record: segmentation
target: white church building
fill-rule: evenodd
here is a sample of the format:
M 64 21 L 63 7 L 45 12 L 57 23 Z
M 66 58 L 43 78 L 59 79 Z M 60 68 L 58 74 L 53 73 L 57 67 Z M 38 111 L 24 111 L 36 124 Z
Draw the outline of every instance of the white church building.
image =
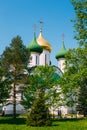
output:
M 52 49 L 52 48 L 48 41 L 45 40 L 42 33 L 42 26 L 40 29 L 40 33 L 37 39 L 36 36 L 35 31 L 34 34 L 33 38 L 31 42 L 31 43 L 27 45 L 27 48 L 29 48 L 31 54 L 30 56 L 30 60 L 28 64 L 29 67 L 32 67 L 41 65 L 45 66 L 46 65 L 50 65 L 50 56 Z M 57 52 L 55 57 L 58 62 L 58 66 L 56 66 L 58 75 L 61 77 L 64 72 L 64 68 L 65 56 L 67 52 L 67 51 L 64 44 L 64 39 L 62 42 L 62 46 L 60 51 L 58 53 Z M 22 113 L 24 112 L 24 108 L 23 107 L 20 103 L 21 99 L 21 95 L 19 95 L 21 94 L 17 95 L 17 99 L 18 101 L 16 107 L 16 112 L 18 113 Z M 11 102 L 9 102 L 3 109 L 5 110 L 5 114 L 12 114 L 13 110 L 13 106 Z M 60 107 L 61 113 L 62 113 L 66 115 L 68 113 L 68 109 L 70 109 L 64 106 L 62 106 Z M 57 112 L 55 113 L 58 113 L 58 109 Z

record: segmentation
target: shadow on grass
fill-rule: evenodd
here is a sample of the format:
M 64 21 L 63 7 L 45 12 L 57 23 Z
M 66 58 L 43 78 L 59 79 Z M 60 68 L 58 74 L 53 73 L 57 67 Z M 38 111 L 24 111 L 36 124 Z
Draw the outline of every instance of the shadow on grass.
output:
M 26 119 L 24 118 L 18 118 L 18 117 L 15 119 L 14 119 L 11 117 L 0 117 L 0 124 L 15 124 L 19 125 L 17 124 L 23 125 L 21 124 L 26 124 Z
M 3 124 L 4 125 L 4 124 L 11 124 L 12 125 L 12 124 L 15 124 L 15 125 L 26 125 L 26 118 L 20 118 L 18 117 L 16 119 L 13 119 L 12 117 L 9 117 L 9 116 L 8 117 L 0 117 L 0 124 Z M 52 120 L 52 125 L 51 126 L 46 126 L 48 128 L 52 127 L 52 126 L 59 126 L 59 124 L 55 124 L 53 123 L 54 121 Z M 41 128 L 41 127 L 44 127 L 45 128 L 45 126 L 42 126 L 40 127 Z M 35 126 L 31 126 L 37 128 Z M 39 128 L 39 127 L 38 128 Z
M 84 118 L 64 118 L 66 119 L 62 118 L 60 119 L 56 119 L 52 120 L 55 122 L 56 121 L 65 122 L 69 121 L 72 122 L 75 121 L 73 122 L 77 121 L 75 122 L 82 120 L 84 120 Z
M 82 120 L 86 120 L 85 119 L 87 120 L 87 118 L 70 118 L 72 119 L 68 118 L 65 119 L 63 118 L 59 119 L 56 119 L 52 120 L 53 124 L 51 125 L 56 127 L 57 125 L 57 128 L 60 124 L 61 123 L 70 122 L 68 123 L 75 122 L 73 123 L 78 122 Z
M 20 117 L 22 118 L 18 117 L 15 119 L 14 119 L 11 117 L 0 117 L 0 124 L 12 124 L 19 125 L 17 124 L 21 125 L 25 125 L 26 123 L 26 118 Z M 84 120 L 84 118 L 79 118 L 81 119 L 75 118 L 70 119 L 66 118 L 67 119 L 62 118 L 60 119 L 56 119 L 52 120 L 53 124 L 52 122 L 52 126 L 59 126 L 58 122 L 69 122 L 67 121 L 72 122 L 76 122 L 82 120 Z M 87 118 L 86 117 L 86 119 L 87 119 Z M 57 122 L 57 123 L 56 124 L 56 122 Z M 50 127 L 50 126 L 49 125 L 49 127 Z

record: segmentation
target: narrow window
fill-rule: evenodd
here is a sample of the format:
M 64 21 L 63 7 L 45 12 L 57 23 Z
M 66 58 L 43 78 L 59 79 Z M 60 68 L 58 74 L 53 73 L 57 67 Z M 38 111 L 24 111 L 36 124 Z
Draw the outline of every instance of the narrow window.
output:
M 45 66 L 46 64 L 46 53 L 45 55 Z
M 32 56 L 31 55 L 29 61 L 31 64 L 32 60 Z
M 36 55 L 36 65 L 38 64 L 38 60 L 37 62 L 38 58 Z

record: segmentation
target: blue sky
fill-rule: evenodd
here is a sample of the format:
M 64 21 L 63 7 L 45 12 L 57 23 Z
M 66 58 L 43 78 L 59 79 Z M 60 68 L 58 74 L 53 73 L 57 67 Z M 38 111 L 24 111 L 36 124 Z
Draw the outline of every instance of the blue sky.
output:
M 65 37 L 64 39 L 66 48 L 68 49 L 71 48 L 78 46 L 77 45 L 76 41 L 73 39 L 74 33 L 73 23 L 70 20 L 75 18 L 75 15 L 73 7 L 69 0 L 0 0 L 0 53 L 1 55 L 6 46 L 10 46 L 9 45 L 13 37 L 15 37 L 18 35 L 20 35 L 23 41 L 24 45 L 26 45 L 30 43 L 33 37 L 33 26 L 35 23 L 37 27 L 36 30 L 36 35 L 38 38 L 40 27 L 39 20 L 41 19 L 43 22 L 43 36 L 51 45 L 52 46 L 51 59 L 52 64 L 53 64 L 57 65 L 57 61 L 55 58 L 55 54 L 61 49 L 62 41 L 62 35 L 64 32 Z

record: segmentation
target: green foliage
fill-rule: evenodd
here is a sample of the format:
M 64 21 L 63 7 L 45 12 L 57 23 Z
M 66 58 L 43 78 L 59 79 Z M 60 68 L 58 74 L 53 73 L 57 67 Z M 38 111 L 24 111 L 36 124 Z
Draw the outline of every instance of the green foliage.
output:
M 2 62 L 1 63 L 2 66 L 4 71 L 8 72 L 9 73 L 14 76 L 14 72 L 16 73 L 16 75 L 20 73 L 22 69 L 23 70 L 25 68 L 26 68 L 28 62 L 29 56 L 29 52 L 23 44 L 22 39 L 21 41 L 21 37 L 17 36 L 18 37 L 13 38 L 11 42 L 9 47 L 6 47 L 6 48 L 1 57 Z M 15 68 L 16 71 L 9 71 L 10 69 L 14 70 Z
M 82 111 L 87 111 L 87 48 L 77 48 L 79 49 L 75 49 L 69 50 L 69 51 L 66 56 L 66 69 L 64 74 L 63 75 L 63 76 L 60 80 L 60 85 L 61 83 L 63 93 L 65 93 L 65 95 L 64 95 L 66 99 L 68 98 L 68 101 L 67 99 L 66 102 L 68 106 L 73 106 L 74 103 L 81 105 L 80 108 L 81 108 L 83 109 L 78 109 Z M 82 99 L 84 100 L 81 100 Z
M 46 100 L 46 105 L 50 107 L 51 106 L 54 104 L 55 101 L 55 105 L 59 100 L 59 94 L 56 87 L 55 87 L 57 84 L 58 79 L 59 81 L 59 76 L 56 72 L 56 70 L 53 66 L 49 66 L 47 65 L 45 66 L 37 66 L 37 67 L 32 69 L 32 72 L 29 77 L 29 83 L 28 87 L 25 87 L 25 89 L 23 91 L 24 96 L 22 97 L 24 97 L 22 103 L 25 106 L 23 107 L 30 109 L 33 103 L 33 102 L 37 96 L 38 95 L 38 91 L 41 90 L 45 92 L 44 96 L 45 102 Z M 55 75 L 56 73 L 56 77 Z
M 72 3 L 75 11 L 76 17 L 75 21 L 74 22 L 74 27 L 76 32 L 75 37 L 75 38 L 78 42 L 80 46 L 81 44 L 83 47 L 83 49 L 79 49 L 78 51 L 78 55 L 76 52 L 76 59 L 75 57 L 76 63 L 80 64 L 79 65 L 79 66 L 77 65 L 77 68 L 75 67 L 77 69 L 73 70 L 77 72 L 77 74 L 75 74 L 74 79 L 76 79 L 76 83 L 78 83 L 78 92 L 77 96 L 78 94 L 77 101 L 78 99 L 77 107 L 77 111 L 78 111 L 85 116 L 87 115 L 87 0 L 71 0 Z
M 32 75 L 36 77 L 35 80 L 37 81 L 34 81 L 38 83 L 37 88 L 37 89 L 41 89 L 41 87 L 44 91 L 45 90 L 49 89 L 57 83 L 56 81 L 59 79 L 57 78 L 56 80 L 54 75 L 54 74 L 56 70 L 55 69 L 54 67 L 46 65 L 47 66 L 39 66 L 34 69 L 33 74 L 35 75 Z
M 87 79 L 83 79 L 86 80 L 86 81 L 83 81 L 83 86 L 79 89 L 78 96 L 78 100 L 77 107 L 76 108 L 79 113 L 85 115 L 83 116 L 87 116 L 87 83 Z M 84 83 L 85 83 L 85 84 L 84 85 Z
M 0 68 L 0 103 L 4 104 L 3 103 L 7 100 L 5 99 L 9 98 L 10 88 L 10 82 L 8 78 L 9 77 L 5 78 L 1 69 L 1 66 Z
M 22 90 L 23 92 L 23 97 L 21 103 L 27 111 L 28 110 L 31 108 L 31 107 L 35 98 L 34 89 L 29 86 L 25 86 L 27 87 Z M 29 79 L 31 78 L 30 76 Z
M 74 22 L 75 34 L 75 39 L 78 41 L 79 45 L 86 46 L 87 48 L 87 0 L 70 0 L 73 5 L 76 17 L 76 19 L 72 22 Z
M 71 0 L 72 5 L 73 3 L 74 11 L 75 9 L 76 19 L 72 22 L 74 22 L 75 33 L 75 37 L 74 37 L 78 42 L 83 48 L 72 49 L 70 50 L 69 51 L 66 56 L 66 65 L 65 74 L 64 72 L 62 79 L 61 77 L 60 83 L 62 87 L 62 90 L 64 94 L 66 100 L 66 104 L 69 106 L 77 105 L 77 111 L 80 111 L 78 112 L 85 115 L 83 116 L 87 115 L 87 0 Z
M 16 88 L 16 86 L 22 83 L 22 84 L 25 83 L 27 77 L 26 76 L 24 73 L 26 68 L 27 68 L 27 64 L 29 59 L 29 52 L 23 44 L 23 43 L 20 36 L 16 36 L 18 37 L 13 38 L 11 42 L 9 47 L 6 47 L 6 48 L 2 55 L 1 56 L 1 67 L 3 71 L 4 76 L 7 78 L 7 76 L 9 77 L 11 84 L 13 93 L 12 97 L 13 95 L 13 101 L 14 109 L 13 114 L 14 112 L 14 118 L 16 115 L 16 93 L 18 92 Z
M 47 126 L 51 125 L 51 118 L 47 107 L 46 106 L 44 98 L 44 91 L 39 91 L 38 93 L 38 97 L 36 97 L 36 98 L 30 112 L 28 116 L 27 117 L 27 125 L 34 126 Z

